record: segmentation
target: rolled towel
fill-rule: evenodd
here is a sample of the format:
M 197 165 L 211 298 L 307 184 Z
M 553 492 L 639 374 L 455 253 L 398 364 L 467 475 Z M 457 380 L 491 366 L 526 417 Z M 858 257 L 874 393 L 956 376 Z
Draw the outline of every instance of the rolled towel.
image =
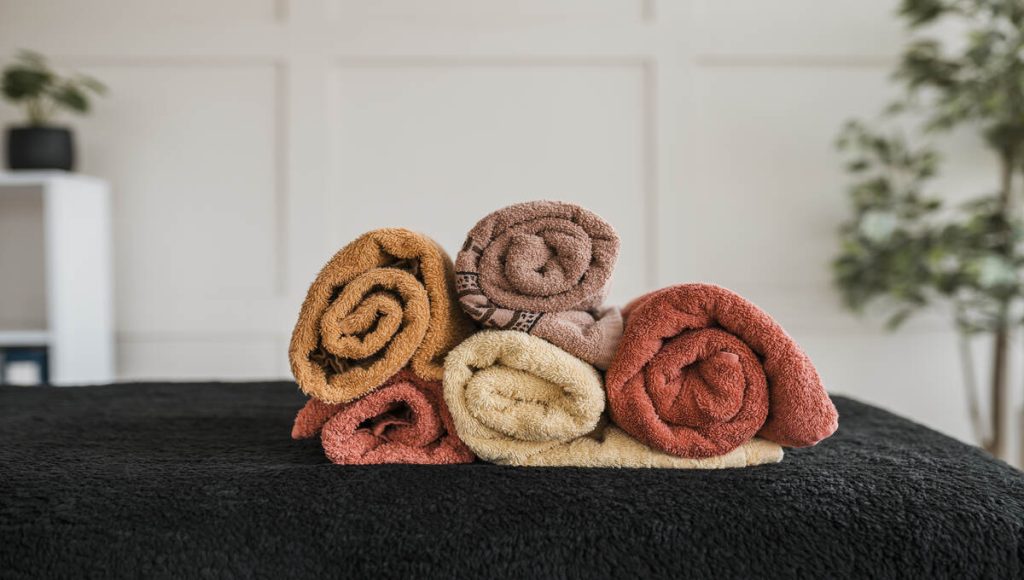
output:
M 838 427 L 838 415 L 811 361 L 790 336 L 768 314 L 734 292 L 711 284 L 683 284 L 652 292 L 632 302 L 624 310 L 626 321 L 623 339 L 605 378 L 612 419 L 632 436 L 649 445 L 681 457 L 708 457 L 730 452 L 755 435 L 788 447 L 810 446 L 831 435 Z
M 485 217 L 471 230 L 456 260 L 458 297 L 463 309 L 482 326 L 495 329 L 524 331 L 547 340 L 589 363 L 604 369 L 610 361 L 622 331 L 622 319 L 617 309 L 601 307 L 619 251 L 619 236 L 606 221 L 584 208 L 564 202 L 534 201 L 509 206 Z
M 459 437 L 481 458 L 499 464 L 529 466 L 714 468 L 737 467 L 781 461 L 782 447 L 762 440 L 754 440 L 718 457 L 699 459 L 680 458 L 649 448 L 604 420 L 605 396 L 600 375 L 592 366 L 539 338 L 517 331 L 482 331 L 469 338 L 449 353 L 445 364 L 444 395 Z
M 335 464 L 452 464 L 473 462 L 474 456 L 458 437 L 443 401 L 441 382 L 421 380 L 408 370 L 403 370 L 374 392 L 353 402 L 340 404 L 328 404 L 311 397 L 297 415 L 292 432 L 293 439 L 306 439 L 320 434 L 326 456 Z
M 442 248 L 427 236 L 403 229 L 382 229 L 368 232 L 339 251 L 328 261 L 310 287 L 292 335 L 289 356 L 294 377 L 304 392 L 327 403 L 349 402 L 378 387 L 408 364 L 415 374 L 428 380 L 440 380 L 443 374 L 443 358 L 448 351 L 473 331 L 473 324 L 457 305 L 454 292 L 452 263 Z

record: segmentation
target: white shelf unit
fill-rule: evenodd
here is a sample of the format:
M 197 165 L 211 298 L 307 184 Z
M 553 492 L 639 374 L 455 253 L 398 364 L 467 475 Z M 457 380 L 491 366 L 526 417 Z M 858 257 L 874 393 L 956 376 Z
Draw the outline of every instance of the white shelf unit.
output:
M 47 346 L 50 383 L 56 385 L 105 384 L 115 379 L 111 208 L 110 187 L 105 181 L 93 177 L 56 171 L 0 173 L 0 347 Z

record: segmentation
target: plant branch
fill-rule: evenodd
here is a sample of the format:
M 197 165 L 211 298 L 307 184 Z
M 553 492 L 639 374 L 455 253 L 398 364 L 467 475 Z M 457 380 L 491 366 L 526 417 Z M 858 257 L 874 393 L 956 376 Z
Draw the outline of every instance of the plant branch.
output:
M 1006 406 L 1008 401 L 1008 359 L 1010 324 L 1009 318 L 1010 314 L 1011 296 L 1003 296 L 998 303 L 996 326 L 994 333 L 991 400 L 990 414 L 991 436 L 986 449 L 996 456 L 1003 456 L 1005 451 L 1007 432 L 1005 421 Z M 998 250 L 1008 259 L 1012 259 L 1013 245 L 1011 228 L 1013 200 L 1013 179 L 1016 155 L 1014 147 L 1007 145 L 1000 150 L 1001 181 L 999 199 L 999 211 L 1001 218 L 1001 240 Z
M 987 448 L 991 443 L 991 436 L 989 427 L 981 414 L 978 391 L 978 385 L 973 353 L 970 341 L 970 334 L 961 330 L 958 334 L 958 343 L 967 401 L 968 415 L 975 437 L 979 445 Z
M 26 101 L 26 108 L 30 125 L 44 125 L 48 117 L 44 109 L 44 104 L 41 98 L 33 98 Z

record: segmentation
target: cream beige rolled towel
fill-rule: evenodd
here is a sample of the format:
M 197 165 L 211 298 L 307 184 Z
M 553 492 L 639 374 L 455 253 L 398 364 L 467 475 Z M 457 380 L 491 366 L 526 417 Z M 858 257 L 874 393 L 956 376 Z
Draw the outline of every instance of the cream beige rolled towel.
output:
M 705 458 L 682 458 L 651 449 L 608 422 L 605 417 L 605 394 L 601 377 L 594 367 L 540 338 L 518 331 L 481 331 L 463 342 L 447 355 L 444 374 L 444 395 L 458 435 L 480 458 L 498 464 L 525 466 L 644 467 L 707 469 L 740 467 L 780 462 L 784 453 L 778 444 L 754 438 L 725 455 Z

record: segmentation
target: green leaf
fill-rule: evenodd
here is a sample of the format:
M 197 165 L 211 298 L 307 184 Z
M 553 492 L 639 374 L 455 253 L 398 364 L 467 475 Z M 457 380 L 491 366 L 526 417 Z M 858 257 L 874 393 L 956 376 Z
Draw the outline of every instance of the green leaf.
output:
M 913 310 L 909 309 L 903 309 L 890 316 L 886 323 L 886 328 L 889 330 L 895 330 L 899 327 L 913 314 Z
M 79 113 L 84 113 L 88 111 L 89 107 L 88 99 L 80 89 L 73 85 L 70 84 L 59 87 L 51 93 L 51 97 L 55 102 L 72 111 Z
M 861 158 L 853 161 L 849 162 L 846 166 L 847 171 L 854 172 L 861 172 L 869 168 L 871 164 L 867 159 Z
M 920 26 L 934 21 L 946 11 L 946 6 L 939 0 L 904 0 L 899 10 L 900 14 L 908 18 L 910 22 L 911 26 Z
M 75 80 L 82 87 L 91 91 L 95 94 L 100 95 L 106 94 L 108 89 L 103 83 L 92 77 L 82 75 L 78 75 Z
M 13 65 L 5 70 L 3 75 L 2 88 L 4 96 L 11 101 L 17 101 L 40 97 L 53 82 L 53 75 L 47 71 L 35 70 Z
M 45 57 L 40 53 L 29 50 L 23 49 L 18 52 L 15 60 L 32 69 L 44 70 L 48 69 L 48 64 Z

